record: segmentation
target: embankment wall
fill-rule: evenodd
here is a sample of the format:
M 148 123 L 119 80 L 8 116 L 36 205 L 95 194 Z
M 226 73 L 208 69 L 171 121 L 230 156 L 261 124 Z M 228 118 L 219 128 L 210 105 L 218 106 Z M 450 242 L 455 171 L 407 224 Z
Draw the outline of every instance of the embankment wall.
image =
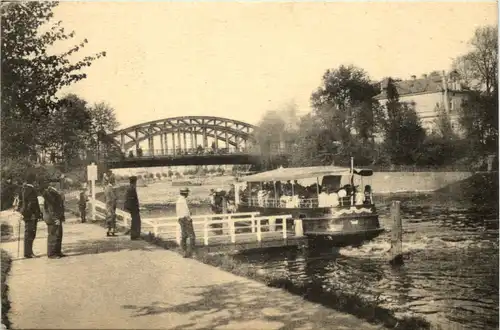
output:
M 418 192 L 429 192 L 438 190 L 455 183 L 466 179 L 472 176 L 473 172 L 375 172 L 373 176 L 363 181 L 364 184 L 371 184 L 376 193 Z

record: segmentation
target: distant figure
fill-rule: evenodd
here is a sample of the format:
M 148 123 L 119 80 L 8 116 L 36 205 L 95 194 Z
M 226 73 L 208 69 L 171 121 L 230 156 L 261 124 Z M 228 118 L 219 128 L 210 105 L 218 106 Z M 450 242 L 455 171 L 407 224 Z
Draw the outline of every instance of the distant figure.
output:
M 129 179 L 130 185 L 126 192 L 126 196 L 124 208 L 126 211 L 130 213 L 131 217 L 131 229 L 130 234 L 131 240 L 136 240 L 140 238 L 141 228 L 140 208 L 139 203 L 136 187 L 137 183 L 137 177 L 132 175 Z
M 370 185 L 366 185 L 364 191 L 364 203 L 365 205 L 369 205 L 373 204 L 372 197 L 372 192 L 371 187 Z
M 180 190 L 180 195 L 176 203 L 176 213 L 181 229 L 181 247 L 184 253 L 184 257 L 186 258 L 191 256 L 195 248 L 195 234 L 192 220 L 190 211 L 187 202 L 187 198 L 189 194 L 189 188 L 184 188 Z M 187 246 L 187 241 L 188 237 L 190 242 L 189 249 Z
M 81 220 L 82 224 L 86 222 L 86 211 L 88 199 L 87 192 L 85 188 L 82 188 L 84 189 L 80 192 L 78 204 Z
M 44 219 L 47 225 L 48 230 L 47 245 L 47 256 L 51 259 L 58 259 L 65 256 L 62 252 L 63 223 L 65 220 L 65 214 L 64 199 L 61 193 L 57 191 L 54 186 L 58 182 L 50 182 L 44 190 L 43 192 L 44 204 Z
M 20 212 L 22 215 L 25 223 L 24 246 L 24 258 L 31 258 L 36 257 L 33 252 L 33 243 L 36 237 L 38 219 L 39 220 L 43 218 L 40 208 L 37 196 L 38 194 L 34 184 L 36 177 L 34 174 L 28 174 L 26 182 L 21 191 L 20 206 Z
M 363 205 L 365 200 L 365 198 L 364 193 L 363 193 L 356 188 L 354 190 L 354 197 L 355 205 Z
M 106 206 L 106 219 L 107 231 L 106 236 L 116 236 L 115 232 L 116 228 L 116 216 L 117 198 L 116 193 L 114 189 L 114 179 L 112 176 L 106 184 L 104 191 L 105 200 Z

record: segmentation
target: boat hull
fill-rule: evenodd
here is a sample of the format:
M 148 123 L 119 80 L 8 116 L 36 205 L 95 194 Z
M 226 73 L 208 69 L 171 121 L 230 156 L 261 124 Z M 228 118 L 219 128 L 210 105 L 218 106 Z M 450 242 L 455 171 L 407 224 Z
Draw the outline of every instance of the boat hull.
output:
M 320 208 L 307 209 L 299 208 L 272 208 L 255 206 L 241 205 L 238 208 L 238 212 L 259 212 L 263 216 L 270 215 L 291 214 L 293 218 L 288 220 L 290 228 L 292 228 L 294 219 L 303 219 L 302 223 L 304 234 L 308 239 L 310 246 L 330 246 L 334 247 L 351 246 L 358 246 L 377 237 L 385 231 L 380 226 L 378 216 L 374 208 L 358 207 L 344 208 L 340 209 Z

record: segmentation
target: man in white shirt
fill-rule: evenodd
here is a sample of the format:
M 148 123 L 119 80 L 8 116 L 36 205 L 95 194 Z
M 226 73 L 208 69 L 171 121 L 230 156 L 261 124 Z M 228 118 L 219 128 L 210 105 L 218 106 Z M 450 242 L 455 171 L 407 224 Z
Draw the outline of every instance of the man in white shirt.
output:
M 195 235 L 193 225 L 189 208 L 187 202 L 187 197 L 189 193 L 189 188 L 182 188 L 180 191 L 180 195 L 176 203 L 176 213 L 181 229 L 181 247 L 184 253 L 184 258 L 192 256 L 195 246 Z M 188 249 L 187 245 L 187 241 L 188 237 L 190 242 Z

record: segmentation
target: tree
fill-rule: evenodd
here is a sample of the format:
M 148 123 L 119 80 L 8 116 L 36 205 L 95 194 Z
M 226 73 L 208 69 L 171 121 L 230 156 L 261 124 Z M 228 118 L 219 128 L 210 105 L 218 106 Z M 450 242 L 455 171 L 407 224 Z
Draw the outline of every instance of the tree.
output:
M 108 104 L 104 102 L 100 102 L 93 105 L 90 109 L 92 120 L 92 125 L 95 131 L 106 132 L 104 133 L 109 134 L 117 130 L 119 123 L 116 118 L 115 110 Z
M 352 66 L 347 66 L 341 65 L 338 69 L 332 70 L 327 70 L 323 76 L 323 80 L 322 85 L 311 95 L 311 103 L 315 113 L 323 122 L 327 127 L 335 131 L 340 142 L 349 145 L 353 134 L 365 141 L 372 139 L 377 125 L 377 121 L 380 115 L 378 103 L 372 98 L 380 92 L 371 82 L 366 72 L 362 69 Z
M 466 140 L 470 143 L 470 151 L 472 154 L 479 155 L 486 153 L 498 153 L 498 87 L 494 86 L 492 95 L 486 95 L 479 92 L 475 92 L 471 93 L 470 97 L 459 110 L 459 122 L 464 131 Z
M 472 49 L 466 54 L 457 58 L 454 62 L 454 68 L 459 74 L 464 81 L 472 85 L 471 88 L 484 91 L 488 95 L 492 95 L 497 86 L 498 76 L 498 34 L 497 27 L 493 26 L 478 27 L 469 43 Z
M 59 101 L 57 107 L 52 113 L 45 127 L 47 131 L 47 142 L 43 144 L 44 148 L 56 149 L 61 156 L 66 166 L 79 157 L 82 153 L 86 151 L 91 143 L 91 133 L 92 121 L 91 114 L 88 108 L 86 101 L 73 94 L 69 94 Z
M 416 164 L 422 149 L 423 144 L 426 136 L 425 131 L 422 126 L 413 104 L 404 103 L 399 101 L 399 95 L 393 80 L 389 77 L 387 85 L 387 99 L 386 108 L 387 112 L 385 122 L 385 136 L 384 143 L 385 149 L 388 153 L 393 164 Z
M 1 62 L 2 68 L 1 78 L 2 106 L 1 118 L 2 140 L 1 148 L 3 159 L 31 155 L 35 153 L 38 146 L 46 142 L 45 127 L 51 116 L 57 111 L 58 102 L 56 95 L 61 88 L 86 78 L 86 74 L 81 70 L 91 65 L 95 59 L 105 56 L 105 51 L 91 56 L 86 56 L 77 61 L 72 61 L 72 57 L 88 43 L 86 39 L 60 54 L 51 54 L 50 50 L 56 41 L 74 38 L 75 32 L 66 33 L 60 22 L 52 22 L 53 9 L 58 2 L 11 2 L 1 6 L 2 52 Z

